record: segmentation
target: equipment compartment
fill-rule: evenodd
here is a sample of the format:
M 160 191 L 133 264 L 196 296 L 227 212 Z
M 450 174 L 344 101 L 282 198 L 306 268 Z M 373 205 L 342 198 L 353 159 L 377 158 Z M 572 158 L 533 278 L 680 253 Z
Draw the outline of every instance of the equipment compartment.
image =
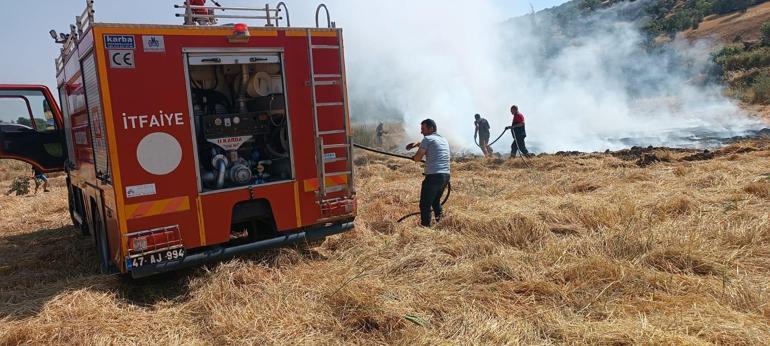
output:
M 243 186 L 249 186 L 292 179 L 291 150 L 281 57 L 280 53 L 268 54 L 224 54 L 189 54 L 187 58 L 189 77 L 189 85 L 195 130 L 201 188 L 202 192 L 213 191 Z

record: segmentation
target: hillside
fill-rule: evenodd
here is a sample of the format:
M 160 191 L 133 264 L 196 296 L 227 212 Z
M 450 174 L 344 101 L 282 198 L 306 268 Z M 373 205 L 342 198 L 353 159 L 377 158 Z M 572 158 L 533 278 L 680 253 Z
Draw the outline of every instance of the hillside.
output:
M 536 16 L 542 19 L 549 18 L 554 20 L 545 20 L 567 35 L 580 34 L 580 27 L 586 25 L 585 18 L 596 15 L 602 16 L 602 12 L 613 12 L 613 18 L 636 23 L 650 36 L 666 35 L 673 36 L 681 33 L 689 39 L 715 39 L 728 42 L 744 39 L 759 39 L 761 25 L 770 20 L 770 2 L 766 0 L 571 0 L 561 5 L 538 12 Z
M 359 211 L 355 231 L 331 238 L 315 249 L 286 248 L 141 281 L 99 275 L 90 242 L 69 225 L 63 177 L 52 178 L 52 193 L 18 197 L 0 195 L 0 319 L 0 344 L 445 344 L 762 344 L 769 340 L 770 306 L 770 218 L 770 138 L 738 143 L 711 153 L 684 151 L 633 149 L 615 153 L 544 155 L 530 161 L 462 158 L 453 163 L 453 188 L 446 219 L 432 229 L 417 227 L 414 219 L 399 224 L 394 221 L 417 208 L 420 167 L 413 163 L 360 153 L 356 156 Z M 0 187 L 5 192 L 12 177 L 28 172 L 22 165 L 1 162 Z
M 596 32 L 612 32 L 617 27 L 634 25 L 646 39 L 646 51 L 633 59 L 668 52 L 660 61 L 681 61 L 668 73 L 677 74 L 690 69 L 693 61 L 703 60 L 709 53 L 712 57 L 711 66 L 701 70 L 686 72 L 691 74 L 689 80 L 709 83 L 718 82 L 726 86 L 725 95 L 740 101 L 748 112 L 763 117 L 770 117 L 770 2 L 763 0 L 641 0 L 635 1 L 613 0 L 575 0 L 553 8 L 544 10 L 535 14 L 538 24 L 552 33 L 541 39 L 555 46 L 548 51 L 562 51 L 566 45 L 581 44 L 581 39 L 597 37 Z M 694 43 L 695 49 L 682 49 L 681 37 Z M 620 65 L 627 60 L 621 60 L 615 65 Z
M 760 29 L 763 23 L 770 22 L 770 2 L 766 2 L 750 8 L 746 11 L 739 11 L 724 15 L 713 15 L 705 18 L 699 25 L 697 29 L 689 29 L 681 33 L 687 38 L 691 40 L 702 39 L 715 39 L 722 42 L 756 41 L 760 40 Z

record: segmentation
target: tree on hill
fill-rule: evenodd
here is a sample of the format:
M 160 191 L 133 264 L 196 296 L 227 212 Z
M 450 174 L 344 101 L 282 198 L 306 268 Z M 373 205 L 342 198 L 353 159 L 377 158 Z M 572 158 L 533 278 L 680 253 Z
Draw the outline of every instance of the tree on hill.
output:
M 768 1 L 769 0 L 658 0 L 656 1 L 650 1 L 647 8 L 647 12 L 651 19 L 645 26 L 647 32 L 654 35 L 665 34 L 672 35 L 683 30 L 690 28 L 696 29 L 706 16 L 713 14 L 717 14 L 722 15 L 741 10 L 745 11 L 749 7 L 755 5 Z
M 760 2 L 753 0 L 714 0 L 712 5 L 712 9 L 715 13 L 720 14 L 724 14 L 740 10 L 744 10 L 754 4 Z
M 770 22 L 765 22 L 761 27 L 761 34 L 762 44 L 765 46 L 770 46 Z
M 707 16 L 715 14 L 723 15 L 748 8 L 755 5 L 770 1 L 770 0 L 652 0 L 648 1 L 640 1 L 641 5 L 637 7 L 641 11 L 635 12 L 629 12 L 626 8 L 618 13 L 623 15 L 624 20 L 639 21 L 645 33 L 653 38 L 662 35 L 674 36 L 679 32 L 692 28 L 696 29 Z M 543 15 L 552 17 L 556 25 L 562 33 L 574 34 L 575 28 L 585 25 L 583 19 L 587 16 L 619 4 L 636 2 L 638 0 L 573 0 L 553 8 L 544 10 Z
M 602 4 L 602 0 L 581 0 L 579 4 L 579 8 L 585 12 L 592 12 L 598 9 L 599 9 Z

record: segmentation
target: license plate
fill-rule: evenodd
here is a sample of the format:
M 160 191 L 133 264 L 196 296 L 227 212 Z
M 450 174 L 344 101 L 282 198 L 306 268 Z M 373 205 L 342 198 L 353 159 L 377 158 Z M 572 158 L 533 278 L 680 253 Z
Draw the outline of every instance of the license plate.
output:
M 184 248 L 177 248 L 179 249 L 166 250 L 134 257 L 129 259 L 131 268 L 136 268 L 141 267 L 147 265 L 153 265 L 167 262 L 180 260 L 184 258 L 185 254 Z

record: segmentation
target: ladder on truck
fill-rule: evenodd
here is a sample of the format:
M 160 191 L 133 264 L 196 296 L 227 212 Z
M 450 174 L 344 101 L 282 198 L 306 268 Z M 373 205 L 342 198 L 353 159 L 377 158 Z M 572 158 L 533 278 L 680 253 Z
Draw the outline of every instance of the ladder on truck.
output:
M 337 45 L 319 44 L 313 44 L 311 29 L 307 29 L 308 53 L 310 64 L 310 82 L 312 101 L 313 120 L 318 182 L 318 189 L 317 196 L 322 208 L 326 205 L 330 207 L 340 200 L 327 198 L 329 194 L 343 190 L 347 190 L 347 198 L 351 198 L 353 194 L 352 136 L 350 131 L 345 70 L 343 42 L 341 30 L 336 30 L 337 36 Z M 314 52 L 320 50 L 336 50 L 338 54 L 339 73 L 326 73 L 315 71 Z M 335 113 L 345 117 L 343 128 L 325 129 L 319 128 L 319 109 L 334 109 Z M 333 100 L 318 100 L 318 89 L 325 87 L 336 87 L 340 88 L 341 99 Z M 347 179 L 346 184 L 342 184 L 331 187 L 327 186 L 327 178 L 335 177 L 344 175 Z M 330 171 L 326 165 L 341 161 L 347 162 L 343 171 Z M 331 149 L 341 149 L 345 149 L 345 157 L 327 156 L 327 151 Z M 329 140 L 329 137 L 334 136 L 338 137 L 342 134 L 344 138 L 342 142 Z

